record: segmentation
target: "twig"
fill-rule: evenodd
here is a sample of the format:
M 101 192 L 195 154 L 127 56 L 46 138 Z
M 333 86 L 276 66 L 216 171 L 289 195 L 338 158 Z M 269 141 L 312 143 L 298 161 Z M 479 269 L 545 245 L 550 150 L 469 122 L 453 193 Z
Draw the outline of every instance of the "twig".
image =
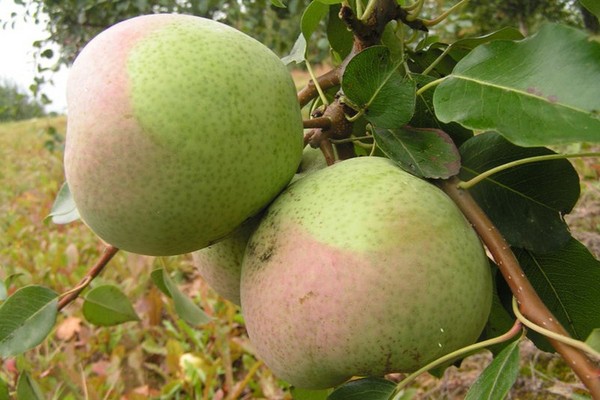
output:
M 331 127 L 332 123 L 331 119 L 328 117 L 319 117 L 315 118 L 312 118 L 308 120 L 304 120 L 303 123 L 304 128 L 308 129 L 311 128 L 316 128 L 327 129 Z
M 99 275 L 107 264 L 119 250 L 118 248 L 109 245 L 105 249 L 99 260 L 97 262 L 87 273 L 77 286 L 62 295 L 57 305 L 58 311 L 62 310 L 66 306 L 78 297 L 81 292 L 89 285 L 93 279 Z
M 337 67 L 316 78 L 319 86 L 322 90 L 326 90 L 339 85 L 341 80 L 341 71 L 339 67 Z M 313 99 L 319 95 L 317 87 L 312 79 L 311 79 L 307 85 L 301 90 L 297 94 L 298 100 L 301 108 L 307 104 Z
M 536 324 L 564 336 L 571 336 L 542 301 L 525 275 L 512 251 L 507 243 L 491 221 L 468 192 L 458 187 L 459 181 L 456 177 L 451 179 L 439 182 L 442 189 L 450 196 L 473 226 L 491 253 L 499 269 L 516 299 L 523 315 Z M 547 338 L 556 351 L 561 355 L 587 388 L 594 399 L 600 400 L 600 369 L 582 352 L 553 338 Z

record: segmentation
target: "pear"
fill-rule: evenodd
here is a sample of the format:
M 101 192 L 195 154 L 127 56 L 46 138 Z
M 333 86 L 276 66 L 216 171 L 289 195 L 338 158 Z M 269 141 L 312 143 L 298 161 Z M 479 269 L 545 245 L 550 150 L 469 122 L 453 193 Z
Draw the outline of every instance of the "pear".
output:
M 192 253 L 193 264 L 197 267 L 200 274 L 204 281 L 223 298 L 235 304 L 240 306 L 240 284 L 241 270 L 243 257 L 248 240 L 260 221 L 260 213 L 243 224 L 224 239 L 210 246 Z M 314 149 L 308 146 L 303 151 L 302 159 L 298 170 L 292 179 L 292 183 L 315 171 L 326 167 L 326 161 L 320 149 Z
M 81 52 L 74 63 L 67 84 L 68 120 L 65 155 L 65 174 L 76 205 L 84 222 L 103 240 L 114 246 L 130 252 L 158 256 L 188 253 L 207 246 L 226 236 L 243 222 L 263 209 L 291 180 L 300 162 L 302 151 L 302 119 L 292 79 L 286 67 L 274 53 L 254 39 L 226 25 L 204 18 L 172 14 L 158 14 L 133 18 L 112 26 L 95 37 Z
M 299 388 L 316 389 L 333 387 L 354 376 L 379 376 L 393 372 L 410 372 L 443 355 L 476 341 L 486 323 L 491 307 L 492 280 L 489 263 L 479 238 L 454 203 L 439 188 L 400 169 L 388 159 L 377 157 L 362 157 L 344 161 L 313 173 L 289 186 L 269 207 L 246 247 L 241 274 L 241 303 L 248 333 L 257 353 L 278 377 Z
M 246 246 L 250 236 L 260 220 L 256 217 L 245 223 L 224 239 L 210 246 L 192 253 L 193 264 L 195 265 L 204 281 L 218 294 L 223 298 L 237 305 L 240 305 L 240 282 L 242 261 Z

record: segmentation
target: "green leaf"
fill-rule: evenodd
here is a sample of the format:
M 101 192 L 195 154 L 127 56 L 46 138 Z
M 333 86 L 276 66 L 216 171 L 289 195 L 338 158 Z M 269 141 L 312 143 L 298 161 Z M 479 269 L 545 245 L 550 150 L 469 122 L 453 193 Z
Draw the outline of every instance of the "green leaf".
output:
M 270 0 L 272 5 L 279 8 L 286 8 L 286 5 L 280 0 Z
M 426 91 L 419 94 L 416 99 L 416 103 L 415 112 L 412 118 L 408 124 L 413 127 L 428 128 L 433 128 L 441 130 L 448 134 L 452 139 L 457 147 L 473 136 L 473 132 L 463 127 L 459 124 L 454 122 L 447 124 L 440 122 L 435 115 L 433 104 L 433 91 Z M 418 89 L 428 83 L 432 82 L 434 78 L 426 75 L 412 74 L 411 77 L 415 80 Z
M 449 54 L 454 60 L 459 61 L 477 46 L 499 40 L 519 40 L 523 39 L 523 35 L 518 29 L 510 27 L 506 27 L 497 31 L 481 36 L 477 37 L 460 39 L 452 43 L 448 52 Z
M 368 377 L 350 381 L 337 388 L 329 395 L 328 400 L 388 400 L 396 386 L 393 382 L 382 378 L 372 377 Z
M 596 328 L 589 334 L 585 342 L 586 344 L 595 350 L 599 352 L 600 352 L 600 328 Z
M 51 59 L 54 55 L 54 53 L 52 49 L 45 49 L 44 51 L 40 53 L 40 55 L 41 57 Z
M 507 41 L 496 41 L 478 47 L 458 63 L 451 74 L 435 89 L 434 102 L 436 115 L 443 122 L 456 121 L 469 128 L 483 130 L 496 130 L 514 143 L 524 146 L 536 146 L 584 141 L 600 142 L 600 97 L 597 92 L 600 79 L 600 43 L 589 40 L 585 32 L 561 25 L 546 24 L 535 35 L 519 42 Z
M 2 281 L 0 281 L 0 301 L 4 301 L 7 297 L 7 289 L 5 283 Z
M 95 287 L 86 294 L 83 306 L 83 314 L 87 321 L 95 325 L 102 326 L 111 326 L 130 321 L 137 321 L 139 319 L 129 300 L 117 286 L 107 284 Z
M 9 390 L 8 385 L 4 380 L 0 378 L 0 400 L 9 400 Z
M 164 272 L 163 268 L 157 268 L 151 272 L 151 279 L 153 282 L 161 292 L 170 298 L 172 298 L 171 294 L 165 283 L 163 276 L 163 272 Z
M 580 0 L 580 3 L 590 12 L 596 16 L 596 18 L 600 19 L 600 1 L 596 0 Z
M 578 174 L 567 159 L 560 159 L 526 164 L 508 169 L 493 175 L 468 190 L 511 245 L 539 252 L 547 252 L 559 248 L 570 240 L 570 234 L 562 215 L 570 212 L 579 198 L 580 188 Z M 461 180 L 465 181 L 496 166 L 527 157 L 554 154 L 551 150 L 544 148 L 525 148 L 514 145 L 495 132 L 489 132 L 475 136 L 460 147 L 462 161 Z
M 400 62 L 392 63 L 389 50 L 383 46 L 373 46 L 362 51 L 351 59 L 344 72 L 342 80 L 342 88 L 346 97 L 358 111 L 363 111 L 366 119 L 378 128 L 400 128 L 410 120 L 414 112 L 415 107 L 416 89 L 414 81 L 403 76 L 397 69 L 402 65 Z
M 302 33 L 300 33 L 290 52 L 287 56 L 282 57 L 281 60 L 286 65 L 294 62 L 299 64 L 306 60 L 305 58 L 307 43 Z
M 354 39 L 352 33 L 338 16 L 340 8 L 339 6 L 330 6 L 327 27 L 327 37 L 332 50 L 336 52 L 342 60 L 349 54 L 352 49 Z
M 540 255 L 520 249 L 513 250 L 526 275 L 540 297 L 546 305 L 575 339 L 585 340 L 595 328 L 600 328 L 600 264 L 583 244 L 572 238 L 568 244 L 561 249 L 552 253 Z M 536 336 L 532 335 L 532 339 L 538 348 L 547 349 L 545 342 L 541 342 Z
M 45 398 L 41 389 L 35 380 L 26 372 L 21 372 L 21 373 L 17 382 L 16 393 L 17 400 L 44 400 Z
M 316 0 L 319 1 L 321 3 L 329 5 L 339 4 L 343 2 L 343 0 Z
M 55 224 L 66 224 L 79 219 L 80 217 L 74 201 L 71 194 L 68 184 L 64 182 L 59 191 L 53 205 L 49 215 L 45 218 L 51 218 Z
M 303 389 L 292 387 L 291 392 L 293 400 L 327 400 L 328 396 L 331 392 L 331 389 L 319 390 L 313 390 Z
M 204 311 L 199 307 L 187 296 L 181 292 L 177 286 L 171 279 L 164 269 L 158 269 L 152 272 L 152 279 L 159 289 L 172 298 L 174 302 L 175 310 L 180 317 L 190 325 L 202 325 L 211 321 L 212 319 L 204 313 Z
M 399 129 L 376 129 L 374 135 L 376 143 L 386 156 L 395 162 L 403 169 L 421 178 L 447 178 L 457 174 L 460 170 L 460 155 L 453 141 L 445 132 L 436 129 L 414 128 L 407 126 Z
M 309 42 L 312 35 L 319 25 L 321 21 L 329 11 L 329 6 L 319 1 L 312 1 L 305 10 L 302 16 L 301 21 L 301 31 L 303 35 L 307 42 Z
M 24 352 L 42 342 L 54 326 L 57 312 L 57 294 L 50 289 L 41 286 L 31 285 L 18 290 L 0 305 L 0 358 L 10 357 Z
M 503 400 L 506 396 L 516 380 L 519 372 L 519 345 L 520 341 L 514 341 L 497 355 L 492 362 L 488 365 L 468 391 L 465 400 Z

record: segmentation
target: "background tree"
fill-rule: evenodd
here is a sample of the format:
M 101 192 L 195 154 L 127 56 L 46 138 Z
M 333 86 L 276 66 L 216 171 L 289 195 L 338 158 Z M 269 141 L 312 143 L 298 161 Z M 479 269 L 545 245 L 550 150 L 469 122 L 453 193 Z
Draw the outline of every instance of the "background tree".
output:
M 570 25 L 579 27 L 583 25 L 581 13 L 576 1 L 572 0 L 528 0 L 524 1 L 510 0 L 495 0 L 491 1 L 473 0 L 468 4 L 473 24 L 473 33 L 479 34 L 492 31 L 504 26 L 513 26 L 518 28 L 524 36 L 537 29 L 543 21 L 560 22 Z
M 26 91 L 21 89 L 14 83 L 5 79 L 4 81 L 0 81 L 0 122 L 22 120 L 45 115 L 44 106 L 39 102 L 31 97 Z

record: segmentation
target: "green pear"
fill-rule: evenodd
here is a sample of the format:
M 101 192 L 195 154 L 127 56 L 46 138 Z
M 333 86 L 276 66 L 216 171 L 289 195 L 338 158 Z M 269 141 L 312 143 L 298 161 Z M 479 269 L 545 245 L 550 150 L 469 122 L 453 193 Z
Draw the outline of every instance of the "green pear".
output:
M 204 281 L 218 294 L 223 298 L 237 305 L 240 305 L 240 281 L 242 260 L 249 237 L 256 227 L 259 221 L 258 217 L 255 217 L 245 223 L 221 241 L 202 249 L 192 253 L 193 264 L 195 265 Z
M 223 298 L 228 300 L 235 304 L 240 305 L 240 281 L 243 255 L 250 236 L 260 221 L 261 214 L 249 220 L 221 241 L 192 253 L 192 260 L 205 282 Z M 326 167 L 325 159 L 320 149 L 314 149 L 307 146 L 303 151 L 302 159 L 298 170 L 292 179 L 292 183 L 319 169 Z
M 254 39 L 226 25 L 204 18 L 171 14 L 159 14 L 133 18 L 117 24 L 98 35 L 84 48 L 74 63 L 67 84 L 68 119 L 65 157 L 65 174 L 75 202 L 83 220 L 99 237 L 114 246 L 130 252 L 151 255 L 173 255 L 195 251 L 225 237 L 244 221 L 264 208 L 291 180 L 300 162 L 302 151 L 302 119 L 293 82 L 286 67 L 272 51 Z
M 277 376 L 300 388 L 314 389 L 333 387 L 354 376 L 377 376 L 393 372 L 410 372 L 443 355 L 476 341 L 486 323 L 491 307 L 492 280 L 489 264 L 480 240 L 455 204 L 437 187 L 401 170 L 388 159 L 376 157 L 364 157 L 347 160 L 313 173 L 291 185 L 270 205 L 247 246 L 242 268 L 241 287 L 241 303 L 249 336 L 258 354 Z

